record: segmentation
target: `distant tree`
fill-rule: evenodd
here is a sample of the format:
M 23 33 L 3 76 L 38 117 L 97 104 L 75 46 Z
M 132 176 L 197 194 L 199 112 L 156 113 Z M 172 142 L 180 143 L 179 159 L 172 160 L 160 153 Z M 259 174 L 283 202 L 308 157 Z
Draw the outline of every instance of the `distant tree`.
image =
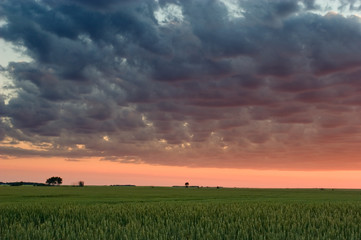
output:
M 58 185 L 62 184 L 62 178 L 60 177 L 50 177 L 52 178 L 48 178 L 46 181 L 47 184 L 50 185 Z
M 79 187 L 84 187 L 84 181 L 79 181 L 78 184 Z
M 185 185 L 186 188 L 188 188 L 189 184 L 189 182 L 186 182 Z
M 22 181 L 20 182 L 14 182 L 10 183 L 10 186 L 20 186 L 24 185 L 24 182 Z

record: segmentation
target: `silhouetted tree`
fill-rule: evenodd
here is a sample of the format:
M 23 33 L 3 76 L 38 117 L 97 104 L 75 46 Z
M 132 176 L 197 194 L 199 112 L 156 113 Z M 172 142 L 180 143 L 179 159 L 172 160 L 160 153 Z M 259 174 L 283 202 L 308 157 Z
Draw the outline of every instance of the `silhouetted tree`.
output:
M 62 184 L 62 178 L 60 177 L 50 177 L 52 178 L 48 178 L 46 181 L 47 184 L 50 185 L 58 185 Z
M 189 182 L 186 182 L 185 185 L 186 188 L 188 188 L 189 184 Z
M 78 186 L 80 187 L 84 187 L 84 181 L 79 181 Z

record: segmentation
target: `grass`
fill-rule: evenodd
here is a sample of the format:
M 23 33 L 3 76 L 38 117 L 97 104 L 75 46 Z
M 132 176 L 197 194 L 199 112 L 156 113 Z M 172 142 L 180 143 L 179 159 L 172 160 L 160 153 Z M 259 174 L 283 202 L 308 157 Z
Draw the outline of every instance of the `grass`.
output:
M 27 186 L 15 187 L 1 186 L 0 191 L 0 239 L 163 239 L 361 239 L 361 190 L 278 189 L 227 189 L 203 188 L 195 189 L 155 187 L 102 187 L 90 186 L 82 188 L 72 187 L 37 187 Z
M 361 190 L 350 190 L 338 189 L 334 190 L 328 189 L 248 189 L 226 188 L 217 189 L 215 188 L 187 188 L 151 187 L 120 187 L 98 186 L 87 186 L 82 188 L 69 186 L 53 187 L 44 187 L 22 186 L 16 187 L 0 186 L 0 205 L 6 203 L 18 203 L 41 202 L 61 203 L 70 202 L 81 204 L 92 203 L 111 203 L 134 202 L 192 201 L 211 202 L 243 202 L 247 201 L 256 202 L 268 202 L 272 201 L 289 203 L 294 202 L 302 202 L 306 203 L 313 202 L 359 202 L 361 199 Z

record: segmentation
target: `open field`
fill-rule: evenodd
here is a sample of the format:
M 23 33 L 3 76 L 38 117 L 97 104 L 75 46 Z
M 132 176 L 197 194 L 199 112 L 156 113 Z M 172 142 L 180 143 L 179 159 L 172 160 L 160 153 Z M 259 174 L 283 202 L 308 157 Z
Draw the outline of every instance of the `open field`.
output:
M 95 187 L 90 186 L 82 188 L 74 187 L 40 187 L 24 186 L 18 187 L 0 186 L 0 239 L 163 239 L 361 239 L 361 190 L 277 189 L 229 189 L 201 188 L 127 187 Z

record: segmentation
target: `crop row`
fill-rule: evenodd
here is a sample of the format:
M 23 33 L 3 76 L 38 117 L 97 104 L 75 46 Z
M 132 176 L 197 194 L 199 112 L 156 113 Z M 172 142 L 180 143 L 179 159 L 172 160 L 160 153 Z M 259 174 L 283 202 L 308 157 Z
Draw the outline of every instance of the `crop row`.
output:
M 361 239 L 361 205 L 357 203 L 329 203 L 311 204 L 293 203 L 287 204 L 263 202 L 239 203 L 160 202 L 158 203 L 130 203 L 85 205 L 73 204 L 40 205 L 35 203 L 29 204 L 6 204 L 0 205 L 0 239 L 133 239 L 246 239 Z

